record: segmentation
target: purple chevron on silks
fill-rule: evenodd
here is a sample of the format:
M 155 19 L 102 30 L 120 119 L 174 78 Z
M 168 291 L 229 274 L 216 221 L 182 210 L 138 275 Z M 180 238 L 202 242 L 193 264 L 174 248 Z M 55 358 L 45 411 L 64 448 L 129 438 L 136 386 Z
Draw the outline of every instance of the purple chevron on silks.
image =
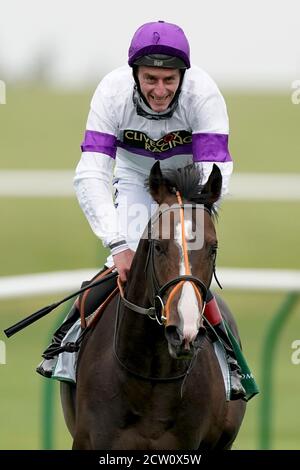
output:
M 113 135 L 100 132 L 96 131 L 87 130 L 85 133 L 85 137 L 81 147 L 82 152 L 92 152 L 103 153 L 115 159 L 116 155 L 117 141 L 116 137 Z
M 193 134 L 192 138 L 193 158 L 194 162 L 227 162 L 232 161 L 228 148 L 228 134 L 203 133 L 199 133 L 197 134 Z
M 176 155 L 192 155 L 192 144 L 187 144 L 181 145 L 159 153 L 141 148 L 136 148 L 120 141 L 117 141 L 118 146 L 128 151 L 128 152 L 136 154 L 145 157 L 150 157 L 156 160 L 163 160 L 172 157 Z

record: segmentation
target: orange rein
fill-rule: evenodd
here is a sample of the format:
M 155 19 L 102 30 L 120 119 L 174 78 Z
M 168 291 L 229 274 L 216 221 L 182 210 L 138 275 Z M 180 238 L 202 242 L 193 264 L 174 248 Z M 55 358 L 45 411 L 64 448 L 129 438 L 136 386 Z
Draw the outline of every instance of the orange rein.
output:
M 176 191 L 176 195 L 178 203 L 180 206 L 180 216 L 182 239 L 183 255 L 184 259 L 185 275 L 191 275 L 190 265 L 189 264 L 187 244 L 185 234 L 184 209 L 181 196 L 179 192 L 180 191 Z M 191 282 L 202 311 L 203 306 L 203 302 L 202 297 L 196 285 L 191 281 L 181 281 L 176 285 L 174 286 L 169 295 L 165 307 L 165 313 L 167 323 L 170 316 L 170 308 L 171 304 L 174 299 L 175 295 L 178 291 L 183 286 L 185 282 Z
M 86 328 L 87 324 L 85 316 L 85 303 L 87 295 L 90 293 L 90 289 L 87 289 L 84 293 L 81 300 L 80 305 L 80 314 L 81 324 L 81 328 L 84 329 Z M 95 281 L 111 273 L 115 267 L 116 266 L 111 266 L 113 267 L 109 268 L 105 271 L 98 275 L 89 282 L 91 282 Z M 101 309 L 100 305 L 97 309 L 97 311 Z M 105 304 L 106 306 L 106 302 L 105 300 Z M 110 295 L 109 298 L 111 299 Z
M 161 316 L 163 323 L 167 323 L 170 317 L 170 310 L 171 304 L 174 299 L 175 295 L 184 284 L 185 282 L 189 282 L 192 284 L 202 312 L 204 305 L 202 297 L 196 285 L 193 281 L 188 281 L 182 280 L 175 285 L 171 290 L 166 302 L 165 306 L 162 311 L 162 316 Z M 179 207 L 180 211 L 180 217 L 182 236 L 182 242 L 184 262 L 185 271 L 185 275 L 191 275 L 190 265 L 189 264 L 187 244 L 185 234 L 184 208 L 181 196 L 177 190 L 176 194 Z M 118 287 L 121 296 L 124 300 L 124 291 L 122 283 L 118 275 L 117 280 Z

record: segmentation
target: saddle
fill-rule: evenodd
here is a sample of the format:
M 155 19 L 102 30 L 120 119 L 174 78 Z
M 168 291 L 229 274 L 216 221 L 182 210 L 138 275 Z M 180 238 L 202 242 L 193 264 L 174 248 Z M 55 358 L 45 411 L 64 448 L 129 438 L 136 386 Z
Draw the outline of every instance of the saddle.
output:
M 88 289 L 80 295 L 78 300 L 80 317 L 81 319 L 81 325 L 83 329 L 96 323 L 101 316 L 102 312 L 112 299 L 118 293 L 117 278 L 114 278 L 109 278 L 99 286 Z M 95 281 L 105 277 L 113 271 L 114 267 L 110 268 L 105 267 L 89 281 L 84 281 L 81 287 L 84 287 Z M 87 325 L 86 318 L 93 315 L 93 324 L 90 320 Z

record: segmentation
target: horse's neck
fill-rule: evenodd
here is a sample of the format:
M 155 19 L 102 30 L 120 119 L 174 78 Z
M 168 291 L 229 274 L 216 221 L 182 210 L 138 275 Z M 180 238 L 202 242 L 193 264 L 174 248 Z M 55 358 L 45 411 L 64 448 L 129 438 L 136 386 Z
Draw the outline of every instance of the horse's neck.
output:
M 137 375 L 147 377 L 176 377 L 185 372 L 187 367 L 185 361 L 178 361 L 171 358 L 168 349 L 168 345 L 165 336 L 165 330 L 163 326 L 147 317 L 147 315 L 138 313 L 127 308 L 123 304 L 120 309 L 118 317 L 115 347 L 118 359 L 130 370 L 134 371 Z M 126 296 L 129 301 L 141 307 L 148 308 L 151 306 L 149 299 L 147 282 L 145 269 L 148 252 L 148 242 L 142 239 L 134 259 L 129 278 L 126 292 Z
M 164 349 L 165 345 L 164 329 L 156 322 L 148 318 L 147 315 L 134 312 L 123 305 L 120 312 L 119 333 L 119 347 L 126 350 L 127 355 L 131 349 L 133 354 L 137 354 L 137 345 L 141 345 L 145 353 L 149 349 L 153 350 L 154 342 L 159 349 L 160 343 L 164 343 Z M 132 265 L 131 271 L 125 294 L 127 299 L 131 302 L 141 307 L 148 308 L 151 306 L 148 295 L 148 290 L 145 269 L 145 265 L 147 257 L 147 241 L 141 241 Z
M 149 300 L 148 296 L 146 275 L 145 270 L 145 266 L 148 254 L 148 240 L 141 240 L 134 258 L 131 269 L 126 291 L 127 297 L 129 301 L 137 304 L 144 307 L 149 307 Z
M 140 244 L 139 248 L 134 259 L 126 291 L 127 299 L 132 303 L 138 306 L 146 309 L 151 306 L 149 299 L 147 282 L 145 270 L 145 265 L 147 257 L 147 249 Z M 132 324 L 133 332 L 135 332 L 138 326 L 139 337 L 147 333 L 149 320 L 146 315 L 135 312 L 125 308 L 126 322 L 128 324 Z

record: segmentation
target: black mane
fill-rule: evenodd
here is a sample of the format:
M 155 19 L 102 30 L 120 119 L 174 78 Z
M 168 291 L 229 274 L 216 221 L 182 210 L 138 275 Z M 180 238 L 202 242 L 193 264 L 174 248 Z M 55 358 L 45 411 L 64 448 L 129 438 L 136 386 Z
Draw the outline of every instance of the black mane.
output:
M 162 169 L 163 180 L 158 182 L 151 180 L 151 185 L 156 186 L 156 187 L 163 182 L 167 187 L 170 193 L 176 194 L 174 192 L 179 191 L 183 201 L 198 204 L 202 204 L 209 208 L 216 215 L 216 210 L 209 203 L 210 197 L 210 193 L 202 192 L 204 185 L 202 184 L 203 174 L 198 165 L 194 164 L 178 169 Z M 149 190 L 150 184 L 150 180 L 146 180 L 146 186 Z

